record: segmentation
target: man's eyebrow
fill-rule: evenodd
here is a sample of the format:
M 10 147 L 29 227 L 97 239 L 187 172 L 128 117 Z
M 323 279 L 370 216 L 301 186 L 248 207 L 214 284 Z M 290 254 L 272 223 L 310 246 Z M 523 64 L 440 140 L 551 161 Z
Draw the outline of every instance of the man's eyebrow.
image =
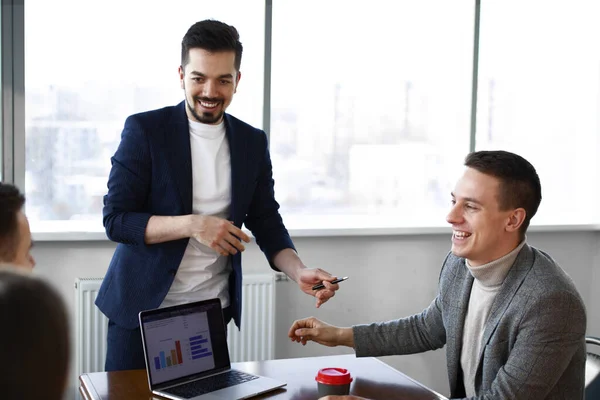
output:
M 479 205 L 482 205 L 482 203 L 478 200 L 474 198 L 470 197 L 465 197 L 461 199 L 466 202 L 470 202 L 475 203 Z M 455 199 L 455 195 L 452 191 L 451 194 L 451 195 L 453 199 Z
M 200 72 L 196 71 L 191 71 L 190 74 L 191 75 L 202 77 L 206 77 L 206 75 Z M 225 74 L 218 76 L 219 79 L 226 78 L 228 78 L 233 79 L 233 75 L 230 73 L 226 74 Z
M 462 199 L 466 202 L 468 202 L 475 203 L 479 205 L 482 205 L 482 203 L 478 200 L 474 198 L 470 197 L 466 197 Z

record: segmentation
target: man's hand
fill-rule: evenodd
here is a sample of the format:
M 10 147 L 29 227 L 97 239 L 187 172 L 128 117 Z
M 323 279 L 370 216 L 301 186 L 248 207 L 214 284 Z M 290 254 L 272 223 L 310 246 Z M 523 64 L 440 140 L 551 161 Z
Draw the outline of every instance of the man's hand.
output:
M 335 293 L 339 288 L 339 284 L 332 284 L 329 282 L 337 278 L 336 277 L 323 270 L 318 268 L 314 269 L 309 268 L 305 268 L 299 271 L 297 282 L 302 291 L 317 298 L 316 308 L 319 308 L 322 304 L 326 302 L 335 295 Z M 325 286 L 323 289 L 315 290 L 312 289 L 313 286 L 321 283 Z
M 245 247 L 241 241 L 250 242 L 250 238 L 242 230 L 237 227 L 230 221 L 218 217 L 201 215 L 190 215 L 191 219 L 189 227 L 190 231 L 189 237 L 193 238 L 224 256 L 234 255 L 238 252 L 244 251 Z
M 289 330 L 288 335 L 292 341 L 299 342 L 305 345 L 309 341 L 313 341 L 326 346 L 331 347 L 342 345 L 350 347 L 354 347 L 353 333 L 352 328 L 341 328 L 327 324 L 313 317 L 308 318 L 295 321 Z
M 305 293 L 317 298 L 316 306 L 317 308 L 327 301 L 335 295 L 335 291 L 339 289 L 338 284 L 330 284 L 336 277 L 325 271 L 318 268 L 314 269 L 308 268 L 303 263 L 294 249 L 288 248 L 280 251 L 274 256 L 272 261 L 275 266 L 298 284 L 301 290 Z M 321 283 L 325 286 L 322 290 L 312 290 L 313 286 Z

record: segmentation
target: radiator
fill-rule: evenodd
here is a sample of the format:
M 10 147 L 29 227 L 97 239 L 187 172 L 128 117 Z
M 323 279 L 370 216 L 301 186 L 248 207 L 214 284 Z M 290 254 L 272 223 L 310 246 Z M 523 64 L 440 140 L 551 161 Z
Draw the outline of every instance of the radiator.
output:
M 227 335 L 231 362 L 254 361 L 269 360 L 274 358 L 274 305 L 275 295 L 274 274 L 257 274 L 243 276 L 242 297 L 242 309 L 241 332 L 232 320 L 228 326 Z
M 243 282 L 243 303 L 241 331 L 240 332 L 232 321 L 228 326 L 228 341 L 231 362 L 267 360 L 274 358 L 274 317 L 275 279 L 273 274 L 244 275 Z M 106 353 L 107 318 L 99 311 L 94 302 L 103 278 L 76 278 L 75 283 L 76 302 L 75 307 L 75 378 L 84 373 L 103 371 Z
M 94 304 L 99 289 L 103 278 L 76 278 L 75 283 L 75 292 L 76 296 L 75 303 L 75 364 L 76 382 L 80 374 L 88 372 L 93 372 L 104 371 L 104 364 L 106 356 L 106 338 L 107 334 L 108 320 Z

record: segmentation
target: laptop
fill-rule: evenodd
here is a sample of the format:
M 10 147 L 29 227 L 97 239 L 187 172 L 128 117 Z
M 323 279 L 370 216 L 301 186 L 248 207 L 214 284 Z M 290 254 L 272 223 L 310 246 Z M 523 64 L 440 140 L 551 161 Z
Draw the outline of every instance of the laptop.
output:
M 139 318 L 149 385 L 152 393 L 169 399 L 222 400 L 245 399 L 285 386 L 284 382 L 231 369 L 224 319 L 220 301 L 216 298 L 208 300 L 140 312 Z

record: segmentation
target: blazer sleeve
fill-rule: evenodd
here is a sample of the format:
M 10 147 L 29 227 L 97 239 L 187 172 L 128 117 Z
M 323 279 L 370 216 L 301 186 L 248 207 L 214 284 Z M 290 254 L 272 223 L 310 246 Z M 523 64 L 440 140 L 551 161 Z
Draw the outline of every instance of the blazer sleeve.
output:
M 118 149 L 111 159 L 112 165 L 108 181 L 108 193 L 104 197 L 103 222 L 108 238 L 116 242 L 133 245 L 144 245 L 144 237 L 147 224 L 151 214 L 146 211 L 151 180 L 151 159 L 148 142 L 143 129 L 133 115 L 126 120 Z
M 438 281 L 438 294 L 429 306 L 419 314 L 391 321 L 353 326 L 353 331 L 356 355 L 360 357 L 367 356 L 401 355 L 417 353 L 442 348 L 446 343 L 446 329 L 444 324 L 443 315 L 442 297 L 446 289 L 446 285 L 448 269 L 448 260 L 451 255 L 450 251 L 443 262 Z
M 264 253 L 272 268 L 278 271 L 272 262 L 274 255 L 279 251 L 288 248 L 295 249 L 295 248 L 279 212 L 279 205 L 275 199 L 274 190 L 274 181 L 272 177 L 272 165 L 266 139 L 266 135 L 262 135 L 261 147 L 262 155 L 256 185 L 244 223 L 254 236 L 258 245 Z
M 412 354 L 442 348 L 446 341 L 446 333 L 443 321 L 439 294 L 422 313 L 392 321 L 353 326 L 353 330 L 356 355 L 359 357 Z
M 520 323 L 515 343 L 506 362 L 500 369 L 490 389 L 470 399 L 544 399 L 555 386 L 571 362 L 585 337 L 586 323 L 585 309 L 579 297 L 568 291 L 560 291 L 541 296 L 534 300 Z M 494 362 L 494 344 L 488 344 L 486 348 L 487 362 Z M 503 348 L 505 344 L 499 344 L 498 349 Z

